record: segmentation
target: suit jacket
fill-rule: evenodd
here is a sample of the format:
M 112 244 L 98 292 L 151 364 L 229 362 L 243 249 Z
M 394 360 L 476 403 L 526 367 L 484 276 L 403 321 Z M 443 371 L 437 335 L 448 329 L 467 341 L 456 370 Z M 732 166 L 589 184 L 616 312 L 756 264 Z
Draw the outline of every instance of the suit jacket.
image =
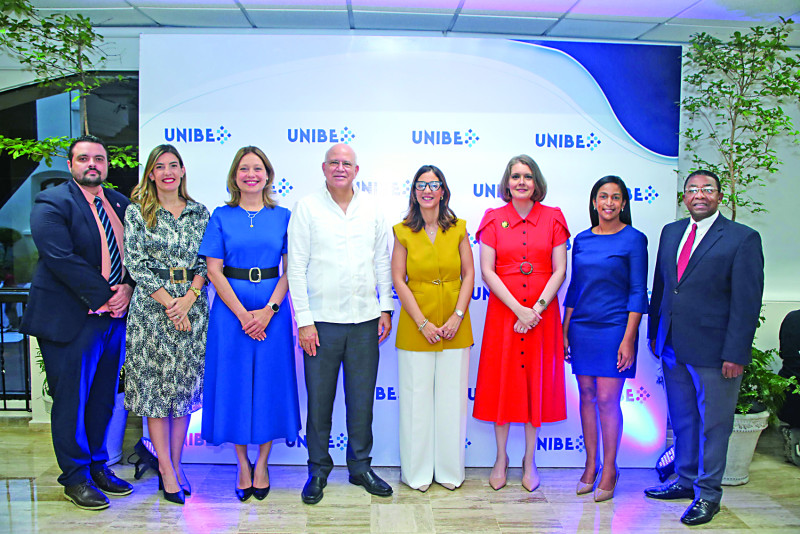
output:
M 31 214 L 31 232 L 39 254 L 39 260 L 33 278 L 28 302 L 21 325 L 21 332 L 51 341 L 66 343 L 74 339 L 86 321 L 89 310 L 97 310 L 113 296 L 108 281 L 101 275 L 101 236 L 94 215 L 79 186 L 71 179 L 66 183 L 37 194 Z M 104 193 L 120 220 L 124 220 L 124 212 L 130 201 L 123 195 L 111 189 L 105 189 Z M 127 273 L 121 283 L 135 284 Z
M 691 219 L 684 219 L 667 225 L 663 228 L 660 239 L 648 318 L 648 339 L 656 341 L 655 353 L 660 355 L 669 334 L 678 361 L 698 366 L 721 367 L 725 360 L 746 366 L 751 360 L 751 348 L 760 313 L 764 281 L 764 263 L 760 235 L 749 227 L 731 221 L 720 214 L 692 254 L 681 280 L 677 281 L 677 264 L 678 246 Z

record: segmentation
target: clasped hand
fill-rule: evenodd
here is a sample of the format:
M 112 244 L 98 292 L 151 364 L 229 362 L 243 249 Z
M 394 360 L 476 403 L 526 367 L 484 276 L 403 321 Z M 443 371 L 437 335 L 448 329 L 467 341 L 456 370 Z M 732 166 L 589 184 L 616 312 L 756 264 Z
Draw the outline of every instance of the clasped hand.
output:
M 252 338 L 258 341 L 263 341 L 266 337 L 265 330 L 274 314 L 273 310 L 269 307 L 246 312 L 247 316 L 240 318 L 240 322 L 245 333 Z
M 183 296 L 171 299 L 164 310 L 168 317 L 173 323 L 175 327 L 178 331 L 191 331 L 191 323 L 188 318 L 188 313 L 196 299 L 188 294 Z
M 519 310 L 516 313 L 518 319 L 515 323 L 513 328 L 515 333 L 525 333 L 537 325 L 541 319 L 541 316 L 532 308 L 521 306 Z

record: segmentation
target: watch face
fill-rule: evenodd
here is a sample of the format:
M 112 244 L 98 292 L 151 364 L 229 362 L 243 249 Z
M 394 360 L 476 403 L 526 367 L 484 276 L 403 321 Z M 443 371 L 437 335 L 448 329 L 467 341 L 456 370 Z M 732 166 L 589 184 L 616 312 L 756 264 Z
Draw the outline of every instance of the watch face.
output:
M 271 303 L 271 308 L 276 314 L 279 310 L 279 305 L 275 303 L 274 303 L 272 305 Z

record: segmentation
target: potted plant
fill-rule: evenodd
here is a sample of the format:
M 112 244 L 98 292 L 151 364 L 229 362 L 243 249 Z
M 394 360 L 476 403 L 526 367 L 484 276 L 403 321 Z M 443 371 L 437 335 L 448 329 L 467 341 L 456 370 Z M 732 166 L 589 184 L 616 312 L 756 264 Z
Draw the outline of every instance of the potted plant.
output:
M 779 23 L 767 28 L 754 26 L 747 34 L 736 31 L 727 42 L 705 33 L 693 35 L 684 55 L 685 74 L 681 107 L 686 114 L 687 127 L 682 133 L 685 139 L 684 154 L 691 160 L 691 170 L 705 169 L 715 172 L 720 179 L 724 205 L 729 208 L 731 221 L 736 219 L 738 209 L 755 213 L 766 211 L 761 202 L 750 195 L 753 189 L 767 185 L 766 177 L 777 172 L 783 161 L 778 158 L 774 145 L 778 137 L 796 140 L 799 133 L 783 108 L 784 104 L 796 105 L 800 97 L 800 55 L 793 54 L 786 43 L 794 21 L 781 18 Z

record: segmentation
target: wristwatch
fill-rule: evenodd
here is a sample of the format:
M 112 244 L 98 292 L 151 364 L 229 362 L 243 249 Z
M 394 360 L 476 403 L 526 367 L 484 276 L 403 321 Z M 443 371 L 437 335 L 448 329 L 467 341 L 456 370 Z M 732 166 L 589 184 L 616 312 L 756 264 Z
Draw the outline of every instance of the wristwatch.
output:
M 542 311 L 545 311 L 547 307 L 547 302 L 542 298 L 540 298 L 537 303 L 541 305 L 542 307 Z
M 202 290 L 193 286 L 189 286 L 191 287 L 189 288 L 198 299 L 202 292 Z
M 460 318 L 463 319 L 464 315 L 464 312 L 456 308 L 455 310 L 455 314 Z
M 271 308 L 274 313 L 276 313 L 279 311 L 280 307 L 277 303 L 270 302 L 266 305 L 270 308 Z

